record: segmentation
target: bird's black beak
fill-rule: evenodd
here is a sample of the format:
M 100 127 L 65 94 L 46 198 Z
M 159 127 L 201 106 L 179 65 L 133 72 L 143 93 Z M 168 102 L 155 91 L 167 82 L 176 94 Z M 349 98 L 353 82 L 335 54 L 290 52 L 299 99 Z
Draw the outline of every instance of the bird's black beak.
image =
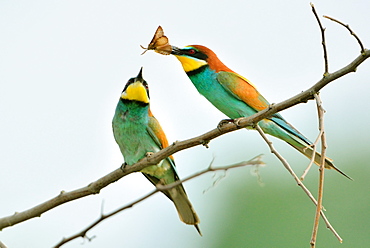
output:
M 143 82 L 144 80 L 142 74 L 143 67 L 142 66 L 139 72 L 139 73 L 135 79 L 135 81 Z
M 172 49 L 171 54 L 174 55 L 183 55 L 183 54 L 180 48 L 176 47 L 177 46 L 172 46 Z

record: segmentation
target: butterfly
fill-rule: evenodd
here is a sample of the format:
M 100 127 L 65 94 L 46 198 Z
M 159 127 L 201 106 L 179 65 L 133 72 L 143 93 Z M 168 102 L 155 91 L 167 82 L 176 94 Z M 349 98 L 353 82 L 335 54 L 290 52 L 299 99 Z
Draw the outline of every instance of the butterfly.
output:
M 158 53 L 165 55 L 170 55 L 172 50 L 172 46 L 169 44 L 169 40 L 168 39 L 164 34 L 164 32 L 161 26 L 159 26 L 156 31 L 153 38 L 149 44 L 147 48 L 146 48 L 141 45 L 139 46 L 143 49 L 145 49 L 145 50 L 141 55 L 145 54 L 145 52 L 149 50 L 153 50 Z

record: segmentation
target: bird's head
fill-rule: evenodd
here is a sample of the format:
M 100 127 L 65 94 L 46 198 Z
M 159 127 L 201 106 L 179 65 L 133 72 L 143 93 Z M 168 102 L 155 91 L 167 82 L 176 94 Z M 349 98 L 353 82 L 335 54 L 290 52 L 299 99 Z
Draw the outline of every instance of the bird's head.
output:
M 121 99 L 126 100 L 133 101 L 137 101 L 145 104 L 149 104 L 149 99 L 150 99 L 149 95 L 149 91 L 147 82 L 143 79 L 142 74 L 142 69 L 141 67 L 139 74 L 134 78 L 130 78 L 123 90 L 121 95 Z
M 232 71 L 227 67 L 220 61 L 215 53 L 210 49 L 204 46 L 200 45 L 191 45 L 183 48 L 180 48 L 173 46 L 172 47 L 171 55 L 172 54 L 177 57 L 177 58 L 181 63 L 185 72 L 189 72 L 194 71 L 202 67 L 207 65 L 213 70 L 217 72 L 222 71 Z

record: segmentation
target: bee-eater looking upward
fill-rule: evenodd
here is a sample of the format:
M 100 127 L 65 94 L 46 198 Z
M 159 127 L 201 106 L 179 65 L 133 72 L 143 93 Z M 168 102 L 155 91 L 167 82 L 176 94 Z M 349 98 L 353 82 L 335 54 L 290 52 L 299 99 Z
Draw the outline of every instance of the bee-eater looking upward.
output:
M 250 116 L 264 109 L 268 108 L 269 103 L 257 90 L 250 81 L 230 69 L 220 61 L 215 53 L 211 50 L 204 46 L 198 45 L 190 45 L 182 49 L 172 46 L 171 54 L 175 55 L 181 63 L 184 70 L 200 94 L 204 96 L 209 101 L 219 110 L 232 119 Z M 258 124 L 264 132 L 283 140 L 310 159 L 313 155 L 312 142 L 310 141 L 283 118 L 279 113 L 277 113 L 268 118 L 261 120 Z M 329 158 L 325 158 L 325 168 L 332 168 L 348 178 L 351 178 L 335 167 Z M 316 152 L 314 160 L 316 164 L 319 164 L 321 155 Z
M 149 153 L 156 152 L 168 146 L 168 141 L 159 123 L 152 114 L 149 107 L 149 91 L 147 82 L 142 78 L 142 68 L 137 77 L 129 79 L 123 90 L 117 105 L 114 117 L 112 122 L 114 137 L 118 145 L 125 160 L 126 167 L 132 165 L 144 157 Z M 163 192 L 174 204 L 182 221 L 187 224 L 194 225 L 198 232 L 201 234 L 198 227 L 199 221 L 198 217 L 189 200 L 182 184 Z M 150 182 L 155 185 L 159 184 L 166 185 L 179 180 L 175 167 L 175 164 L 172 155 L 163 160 L 159 164 L 146 167 L 141 171 Z

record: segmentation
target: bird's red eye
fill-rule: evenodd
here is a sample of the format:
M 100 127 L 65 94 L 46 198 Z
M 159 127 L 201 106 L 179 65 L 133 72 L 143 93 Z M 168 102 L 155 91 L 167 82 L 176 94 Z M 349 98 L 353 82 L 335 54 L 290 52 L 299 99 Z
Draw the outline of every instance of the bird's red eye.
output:
M 197 52 L 193 49 L 191 49 L 187 52 L 192 55 L 196 53 Z

